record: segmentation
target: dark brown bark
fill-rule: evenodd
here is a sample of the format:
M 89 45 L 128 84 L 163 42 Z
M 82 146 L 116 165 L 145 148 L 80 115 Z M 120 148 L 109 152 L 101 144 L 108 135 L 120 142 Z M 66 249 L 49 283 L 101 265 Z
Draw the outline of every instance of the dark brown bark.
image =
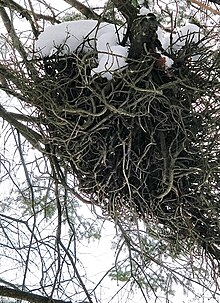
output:
M 39 295 L 15 289 L 9 288 L 4 286 L 0 286 L 0 296 L 11 298 L 19 299 L 20 300 L 24 300 L 33 303 L 70 303 L 71 301 L 66 302 L 68 301 L 59 300 L 51 298 L 44 296 Z
M 116 7 L 121 13 L 128 23 L 128 25 L 131 25 L 132 21 L 136 18 L 138 12 L 136 8 L 131 4 L 131 1 L 127 0 L 113 0 L 113 2 Z

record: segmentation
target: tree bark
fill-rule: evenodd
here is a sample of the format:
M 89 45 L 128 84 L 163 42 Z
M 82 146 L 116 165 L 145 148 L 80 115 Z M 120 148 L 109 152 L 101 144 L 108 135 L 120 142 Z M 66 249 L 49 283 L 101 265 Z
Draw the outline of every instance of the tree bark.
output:
M 100 19 L 100 16 L 93 11 L 93 10 L 86 6 L 82 3 L 77 0 L 63 0 L 67 3 L 76 9 L 89 19 Z
M 20 300 L 24 300 L 33 303 L 71 303 L 71 301 L 66 301 L 54 299 L 48 297 L 35 294 L 15 289 L 9 288 L 4 286 L 0 286 L 0 296 L 18 299 Z
M 137 17 L 138 10 L 133 6 L 129 0 L 113 0 L 113 2 L 116 7 L 121 13 L 128 23 L 128 25 L 131 25 L 132 21 Z

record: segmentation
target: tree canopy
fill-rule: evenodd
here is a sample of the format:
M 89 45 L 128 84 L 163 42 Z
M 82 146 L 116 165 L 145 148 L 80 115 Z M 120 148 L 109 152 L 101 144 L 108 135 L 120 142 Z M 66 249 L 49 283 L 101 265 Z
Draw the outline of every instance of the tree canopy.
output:
M 0 112 L 1 122 L 0 177 L 1 183 L 0 248 L 2 267 L 0 278 L 0 294 L 6 301 L 10 298 L 32 302 L 114 302 L 118 301 L 175 302 L 175 288 L 180 286 L 186 296 L 193 297 L 199 302 L 205 298 L 219 301 L 220 221 L 220 69 L 219 38 L 220 2 L 216 0 L 204 1 L 140 1 L 125 0 L 91 1 L 65 0 L 51 4 L 47 1 L 37 0 L 0 0 L 1 31 L 0 42 Z M 99 241 L 108 247 L 105 237 L 110 234 L 114 234 L 107 258 L 112 255 L 112 264 L 94 279 L 89 276 L 86 262 L 81 255 L 83 246 L 86 242 Z M 109 290 L 104 290 L 105 281 L 111 285 Z

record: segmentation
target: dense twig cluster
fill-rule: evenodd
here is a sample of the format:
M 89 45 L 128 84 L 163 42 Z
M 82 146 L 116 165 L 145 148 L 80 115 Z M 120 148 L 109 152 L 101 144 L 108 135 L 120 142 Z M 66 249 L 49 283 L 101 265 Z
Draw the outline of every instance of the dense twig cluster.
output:
M 216 0 L 206 5 L 197 1 L 187 2 L 190 13 L 181 1 L 170 1 L 163 7 L 163 1 L 152 1 L 149 14 L 147 0 L 141 8 L 132 0 L 109 0 L 101 13 L 75 0 L 63 0 L 75 8 L 87 18 L 114 24 L 118 39 L 113 46 L 124 48 L 127 55 L 117 56 L 106 37 L 105 55 L 112 51 L 110 60 L 106 62 L 106 69 L 116 59 L 128 55 L 127 66 L 121 70 L 115 71 L 111 81 L 93 72 L 99 70 L 100 56 L 97 37 L 83 36 L 84 42 L 76 48 L 68 42 L 70 32 L 65 32 L 64 45 L 53 35 L 47 35 L 40 47 L 35 43 L 40 37 L 40 32 L 50 24 L 62 22 L 62 12 L 52 8 L 46 1 L 24 1 L 24 7 L 14 1 L 1 0 L 0 13 L 5 29 L 1 37 L 0 89 L 6 93 L 2 98 L 0 108 L 0 118 L 7 122 L 0 135 L 3 139 L 1 154 L 1 185 L 13 183 L 13 192 L 2 204 L 0 230 L 3 264 L 2 273 L 0 295 L 32 301 L 59 299 L 88 302 L 98 301 L 99 286 L 102 301 L 103 295 L 103 281 L 108 272 L 100 279 L 93 273 L 95 284 L 90 287 L 90 277 L 86 278 L 81 266 L 81 239 L 99 238 L 101 234 L 96 222 L 104 225 L 94 204 L 101 208 L 104 215 L 102 219 L 110 218 L 114 222 L 117 232 L 114 266 L 109 272 L 112 278 L 123 284 L 120 290 L 115 289 L 111 295 L 113 300 L 119 291 L 124 296 L 126 286 L 130 297 L 139 288 L 145 301 L 153 294 L 159 300 L 157 291 L 164 294 L 169 302 L 168 296 L 178 284 L 195 293 L 195 282 L 204 289 L 203 298 L 207 289 L 218 302 L 218 285 L 220 253 L 219 246 L 219 213 L 220 157 L 219 153 L 220 65 L 219 51 L 205 46 L 218 42 L 218 23 L 216 17 L 219 13 Z M 77 208 L 75 198 L 92 206 L 96 221 L 86 219 Z M 189 20 L 199 26 L 197 31 L 190 26 L 186 36 L 177 28 Z M 170 32 L 170 39 L 164 44 L 158 37 L 158 25 L 165 36 Z M 42 57 L 51 52 L 44 52 L 50 42 L 54 56 L 41 58 L 36 50 L 42 50 Z M 166 55 L 175 62 L 171 68 L 167 68 Z M 27 25 L 19 30 L 17 20 Z M 11 137 L 17 149 L 11 151 Z M 4 280 L 5 273 L 10 271 L 12 275 Z M 124 29 L 120 38 L 119 29 Z
M 161 63 L 161 57 L 148 53 L 139 61 L 130 61 L 126 69 L 115 74 L 110 82 L 100 76 L 90 77 L 90 70 L 92 62 L 91 54 L 75 54 L 64 57 L 58 55 L 44 59 L 45 75 L 41 77 L 39 86 L 43 96 L 37 106 L 40 110 L 40 114 L 47 130 L 47 149 L 56 159 L 58 166 L 68 162 L 70 171 L 76 176 L 80 191 L 106 212 L 115 218 L 131 219 L 138 216 L 147 221 L 153 219 L 165 225 L 164 237 L 174 240 L 188 239 L 193 243 L 198 241 L 211 255 L 219 259 L 220 253 L 218 249 L 220 230 L 218 222 L 219 218 L 219 184 L 220 180 L 219 161 L 219 121 L 218 114 L 220 106 L 218 87 L 216 61 L 208 59 L 207 49 L 196 62 L 190 60 L 194 50 L 192 45 L 183 53 L 177 54 L 173 68 L 167 71 Z

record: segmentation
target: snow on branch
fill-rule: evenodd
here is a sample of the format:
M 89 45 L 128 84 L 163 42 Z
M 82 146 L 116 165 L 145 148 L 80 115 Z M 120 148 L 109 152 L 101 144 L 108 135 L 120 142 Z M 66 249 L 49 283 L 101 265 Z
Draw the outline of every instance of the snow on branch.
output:
M 129 43 L 125 46 L 120 45 L 125 33 L 125 28 L 119 28 L 115 25 L 104 22 L 99 22 L 95 20 L 78 20 L 76 21 L 64 22 L 60 24 L 47 27 L 43 33 L 41 33 L 36 43 L 36 51 L 39 52 L 42 57 L 49 57 L 56 54 L 63 55 L 69 55 L 73 53 L 84 52 L 96 52 L 98 55 L 96 59 L 94 54 L 95 67 L 91 69 L 91 75 L 99 74 L 109 80 L 112 78 L 112 73 L 117 70 L 123 69 L 127 64 L 127 60 L 129 47 Z M 200 32 L 200 28 L 196 25 L 192 24 L 188 24 L 177 30 L 177 33 L 172 38 L 160 29 L 157 32 L 158 37 L 164 50 L 168 52 L 179 51 L 187 43 L 197 43 L 204 37 Z M 164 57 L 167 62 L 167 67 L 171 67 L 173 61 L 168 57 Z M 133 46 L 137 49 L 137 44 Z
M 60 24 L 48 27 L 39 37 L 36 43 L 36 50 L 44 57 L 51 56 L 58 53 L 61 55 L 70 54 L 76 52 L 87 52 L 98 51 L 98 62 L 96 68 L 92 69 L 91 73 L 93 74 L 99 73 L 108 79 L 112 79 L 112 72 L 125 66 L 128 49 L 129 48 L 120 46 L 120 42 L 123 38 L 123 29 L 119 29 L 115 25 L 104 22 L 99 23 L 98 21 L 92 20 L 77 20 L 79 21 L 64 22 Z

